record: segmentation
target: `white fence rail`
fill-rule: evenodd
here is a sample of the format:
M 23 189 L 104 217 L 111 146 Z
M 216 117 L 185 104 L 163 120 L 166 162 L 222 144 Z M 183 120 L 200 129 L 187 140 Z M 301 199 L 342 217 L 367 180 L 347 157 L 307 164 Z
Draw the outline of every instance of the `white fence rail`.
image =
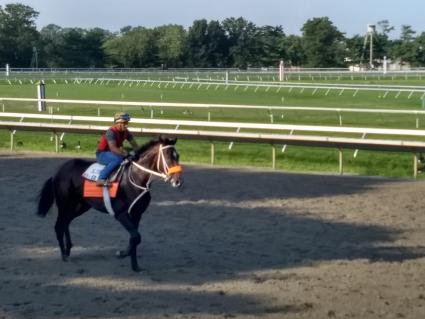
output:
M 306 111 L 323 112 L 338 113 L 340 125 L 342 125 L 342 119 L 341 114 L 346 113 L 364 113 L 387 114 L 412 115 L 416 117 L 416 128 L 419 128 L 419 116 L 425 116 L 425 110 L 411 110 L 389 109 L 349 108 L 312 107 L 306 106 L 288 106 L 254 105 L 219 104 L 193 103 L 152 102 L 140 101 L 128 102 L 130 101 L 113 101 L 91 100 L 50 99 L 20 98 L 16 98 L 0 97 L 0 102 L 36 102 L 43 101 L 52 104 L 76 104 L 89 105 L 99 107 L 103 105 L 108 106 L 129 106 L 148 107 L 152 109 L 156 108 L 160 109 L 165 107 L 176 108 L 186 108 L 204 109 L 208 110 L 208 119 L 212 118 L 211 117 L 210 111 L 217 109 L 230 109 L 263 110 L 268 112 L 277 111 L 285 112 L 286 111 Z M 153 116 L 151 113 L 151 119 Z
M 339 150 L 339 173 L 343 174 L 343 162 L 342 149 L 358 149 L 403 152 L 408 152 L 413 154 L 413 175 L 416 179 L 417 172 L 418 154 L 425 151 L 425 142 L 397 140 L 369 139 L 338 137 L 297 135 L 285 134 L 244 133 L 236 132 L 225 132 L 194 130 L 168 129 L 131 128 L 132 133 L 136 136 L 147 136 L 164 135 L 177 137 L 185 139 L 207 140 L 211 142 L 211 164 L 214 164 L 214 141 L 238 142 L 263 143 L 272 145 L 272 167 L 275 168 L 276 158 L 276 145 L 291 145 L 335 148 Z M 83 134 L 99 134 L 107 129 L 109 126 L 80 125 L 49 123 L 31 123 L 0 121 L 0 129 L 6 129 L 10 131 L 10 142 L 12 151 L 14 146 L 14 134 L 16 130 L 52 132 L 55 137 L 55 143 L 56 151 L 59 151 L 59 135 L 65 132 Z
M 320 89 L 326 90 L 351 91 L 355 91 L 354 95 L 359 91 L 380 91 L 401 93 L 402 92 L 407 92 L 411 94 L 416 93 L 425 93 L 425 86 L 408 86 L 376 85 L 348 84 L 332 84 L 306 83 L 284 82 L 258 82 L 234 80 L 224 80 L 226 79 L 217 80 L 210 78 L 187 79 L 174 80 L 164 80 L 138 79 L 108 78 L 104 77 L 94 78 L 80 78 L 75 78 L 76 83 L 104 83 L 117 82 L 122 85 L 134 83 L 138 84 L 145 83 L 164 85 L 167 87 L 171 85 L 175 86 L 184 84 L 193 86 L 206 85 L 214 86 L 215 85 L 221 85 L 237 87 L 255 87 L 256 89 L 261 88 L 275 88 L 279 90 L 283 88 L 296 89 L 312 89 L 316 90 L 313 94 Z M 420 98 L 424 98 L 423 94 Z
M 206 140 L 211 142 L 211 163 L 214 163 L 214 141 L 264 143 L 272 145 L 272 166 L 275 167 L 276 145 L 285 145 L 291 145 L 338 148 L 339 152 L 339 168 L 341 175 L 343 171 L 342 149 L 360 149 L 401 152 L 411 152 L 414 157 L 414 174 L 416 178 L 418 154 L 425 151 L 425 142 L 400 140 L 400 136 L 416 137 L 420 139 L 425 137 L 425 130 L 411 129 L 394 129 L 355 127 L 300 125 L 251 123 L 151 119 L 134 118 L 131 122 L 143 125 L 147 125 L 165 128 L 140 128 L 134 127 L 130 129 L 135 135 L 148 136 L 161 134 L 190 139 Z M 106 123 L 112 123 L 112 117 L 39 114 L 0 112 L 0 118 L 8 119 L 19 119 L 19 121 L 0 121 L 0 129 L 6 129 L 10 131 L 11 150 L 14 146 L 14 135 L 16 130 L 53 132 L 57 152 L 59 148 L 58 143 L 65 133 L 99 134 L 109 126 L 87 125 L 76 125 L 75 122 Z M 83 104 L 95 106 L 105 105 L 124 106 L 165 107 L 204 108 L 208 109 L 219 108 L 228 108 L 278 110 L 300 110 L 342 112 L 354 112 L 400 114 L 425 115 L 425 110 L 362 109 L 344 108 L 333 109 L 329 108 L 307 107 L 297 107 L 211 104 L 189 103 L 166 103 L 80 100 L 44 99 L 42 101 L 50 103 L 75 104 Z M 333 135 L 344 134 L 354 134 L 354 138 L 340 137 L 296 135 L 294 133 L 302 133 L 329 134 Z M 0 98 L 0 101 L 38 102 L 40 99 L 24 98 Z M 44 120 L 51 123 L 29 123 L 23 121 L 29 119 L 38 121 Z M 370 135 L 378 135 L 380 139 L 370 139 Z M 223 133 L 216 130 L 229 129 Z M 241 129 L 255 132 L 240 132 Z M 65 120 L 67 124 L 57 123 Z M 388 137 L 388 139 L 382 139 L 382 135 Z M 191 128 L 187 131 L 180 128 Z M 277 133 L 263 133 L 272 131 Z M 362 136 L 357 139 L 356 135 Z
M 425 137 L 425 130 L 409 129 L 390 129 L 378 128 L 356 127 L 330 126 L 301 125 L 279 124 L 263 124 L 257 123 L 235 122 L 196 121 L 182 120 L 152 119 L 133 118 L 131 123 L 160 126 L 166 126 L 183 127 L 232 129 L 232 131 L 243 129 L 251 130 L 307 132 L 343 134 L 357 134 L 399 136 L 406 136 Z M 19 118 L 21 122 L 25 119 L 31 119 L 57 121 L 67 121 L 68 123 L 77 122 L 100 122 L 113 123 L 113 117 L 82 116 L 68 115 L 57 115 L 25 113 L 18 113 L 0 112 L 0 117 L 7 118 Z

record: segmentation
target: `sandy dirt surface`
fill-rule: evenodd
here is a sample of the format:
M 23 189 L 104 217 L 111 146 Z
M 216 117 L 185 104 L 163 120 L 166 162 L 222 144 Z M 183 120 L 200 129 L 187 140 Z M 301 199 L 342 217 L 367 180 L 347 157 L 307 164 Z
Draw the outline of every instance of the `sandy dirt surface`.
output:
M 132 273 L 128 259 L 115 259 L 115 252 L 125 247 L 128 239 L 126 231 L 110 216 L 91 210 L 70 225 L 74 246 L 70 262 L 61 262 L 53 227 L 57 214 L 53 212 L 43 219 L 35 216 L 35 197 L 43 182 L 65 159 L 61 158 L 1 153 L 0 159 L 0 318 L 328 318 L 425 318 L 425 181 L 295 174 L 267 171 L 186 166 L 185 171 L 185 188 L 177 191 L 159 181 L 153 185 L 151 206 L 142 219 L 141 229 L 143 241 L 139 254 L 143 273 Z

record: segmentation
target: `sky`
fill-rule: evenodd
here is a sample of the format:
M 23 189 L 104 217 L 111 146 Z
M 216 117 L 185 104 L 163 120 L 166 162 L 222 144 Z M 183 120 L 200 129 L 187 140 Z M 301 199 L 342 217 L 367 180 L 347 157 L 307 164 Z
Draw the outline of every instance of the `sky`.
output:
M 410 25 L 417 35 L 425 31 L 425 0 L 298 0 L 292 1 L 284 0 L 148 0 L 20 0 L 0 0 L 0 5 L 19 2 L 28 5 L 40 13 L 36 21 L 38 29 L 52 23 L 62 27 L 73 27 L 90 28 L 99 27 L 113 32 L 118 31 L 125 26 L 142 26 L 150 28 L 167 24 L 177 24 L 188 28 L 197 19 L 216 20 L 220 21 L 230 17 L 242 17 L 258 26 L 269 25 L 275 26 L 282 25 L 285 34 L 302 35 L 301 29 L 306 20 L 318 17 L 328 17 L 338 29 L 349 37 L 366 34 L 368 24 L 376 24 L 380 21 L 387 20 L 396 29 L 389 35 L 393 38 L 399 38 L 401 25 Z

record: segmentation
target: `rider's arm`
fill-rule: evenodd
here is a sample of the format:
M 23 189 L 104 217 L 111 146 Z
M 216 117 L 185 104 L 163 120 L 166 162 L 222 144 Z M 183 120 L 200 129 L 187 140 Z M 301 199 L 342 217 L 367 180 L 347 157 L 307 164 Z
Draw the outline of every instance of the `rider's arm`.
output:
M 127 156 L 128 155 L 126 151 L 116 145 L 115 135 L 113 131 L 112 130 L 108 130 L 105 135 L 108 145 L 110 151 L 115 154 L 123 156 Z
M 127 139 L 131 146 L 132 146 L 133 150 L 136 150 L 138 147 L 138 145 L 133 136 L 129 131 L 128 134 Z
M 111 152 L 118 155 L 124 156 L 124 157 L 128 155 L 126 151 L 116 146 L 116 142 L 114 141 L 109 141 L 108 139 L 108 145 Z
M 137 142 L 135 140 L 131 140 L 130 142 L 129 140 L 130 145 L 132 146 L 133 150 L 137 150 L 138 146 Z

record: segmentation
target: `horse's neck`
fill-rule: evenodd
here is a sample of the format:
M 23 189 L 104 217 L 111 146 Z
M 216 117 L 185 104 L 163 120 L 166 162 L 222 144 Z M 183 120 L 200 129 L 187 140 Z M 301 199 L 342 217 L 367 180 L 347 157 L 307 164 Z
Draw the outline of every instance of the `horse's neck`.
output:
M 157 163 L 158 159 L 157 157 L 158 155 L 156 150 L 155 149 L 149 150 L 146 153 L 141 155 L 141 160 L 136 163 L 148 169 L 156 171 L 157 169 Z
M 141 160 L 136 162 L 139 165 L 145 168 L 153 171 L 157 171 L 157 161 L 158 159 L 155 151 L 151 150 L 153 151 L 148 151 L 149 153 L 141 155 Z M 148 182 L 149 182 L 151 178 L 151 174 L 140 169 L 135 167 L 132 167 L 133 172 L 133 176 L 141 185 L 146 186 Z

